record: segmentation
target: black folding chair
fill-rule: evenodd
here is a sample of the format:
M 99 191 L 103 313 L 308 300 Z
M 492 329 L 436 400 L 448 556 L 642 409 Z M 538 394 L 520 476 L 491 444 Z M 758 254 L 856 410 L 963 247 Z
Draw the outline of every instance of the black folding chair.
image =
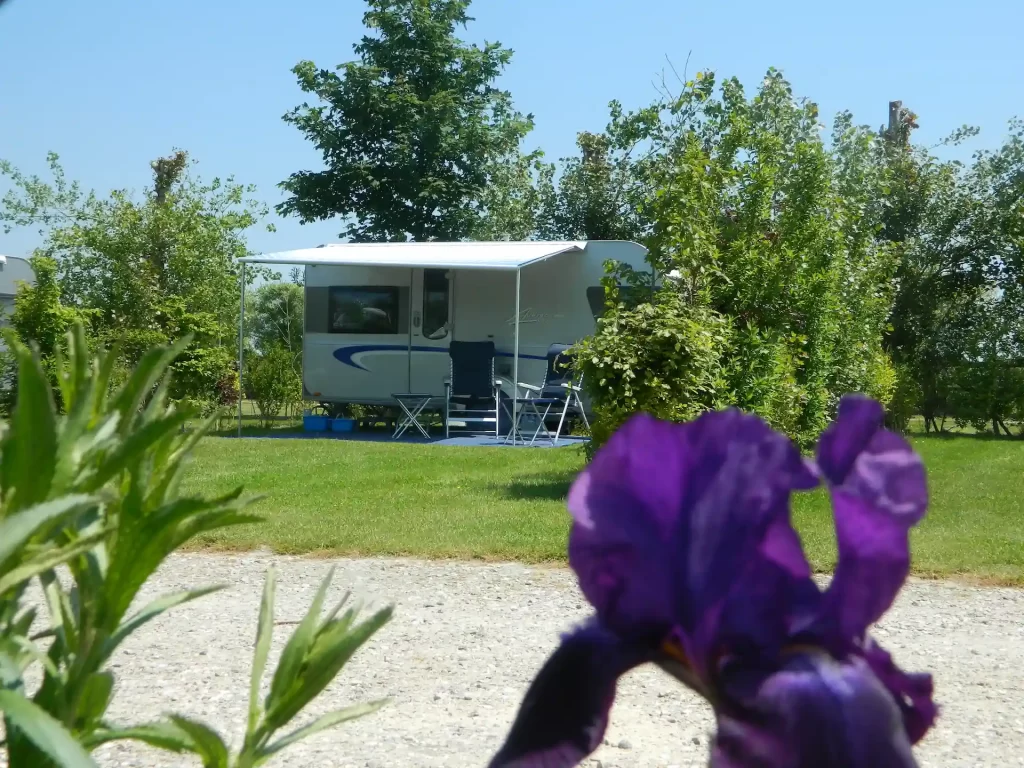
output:
M 496 439 L 499 435 L 500 425 L 499 414 L 502 408 L 501 383 L 495 376 L 495 346 L 492 341 L 478 342 L 452 341 L 449 346 L 450 362 L 450 375 L 445 384 L 445 436 L 450 437 L 450 425 L 451 421 L 462 422 L 466 427 L 463 434 L 493 434 Z

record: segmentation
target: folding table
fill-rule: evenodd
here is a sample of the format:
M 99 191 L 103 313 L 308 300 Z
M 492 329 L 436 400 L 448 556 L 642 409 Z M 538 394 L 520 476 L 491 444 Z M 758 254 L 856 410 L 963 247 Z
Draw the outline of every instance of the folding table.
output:
M 404 413 L 393 435 L 393 439 L 397 439 L 403 435 L 409 427 L 414 426 L 424 438 L 429 439 L 429 434 L 419 420 L 420 415 L 431 403 L 435 399 L 434 395 L 419 393 L 398 393 L 391 395 Z

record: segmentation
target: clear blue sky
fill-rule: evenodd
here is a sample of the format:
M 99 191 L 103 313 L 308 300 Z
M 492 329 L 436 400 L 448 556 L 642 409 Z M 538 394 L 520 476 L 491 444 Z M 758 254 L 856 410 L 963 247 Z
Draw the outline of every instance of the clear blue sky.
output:
M 993 146 L 1004 136 L 1008 119 L 1024 111 L 1024 1 L 978 0 L 970 4 L 948 0 L 861 0 L 854 2 L 661 0 L 476 0 L 471 11 L 477 19 L 462 36 L 470 41 L 499 40 L 516 52 L 503 81 L 521 110 L 534 113 L 537 126 L 529 141 L 553 158 L 572 153 L 576 132 L 604 128 L 609 100 L 619 98 L 627 107 L 647 104 L 655 94 L 652 82 L 670 58 L 680 68 L 691 50 L 689 72 L 704 69 L 737 76 L 752 90 L 770 65 L 784 70 L 796 93 L 817 100 L 826 116 L 851 108 L 857 120 L 877 127 L 886 120 L 888 100 L 901 99 L 920 115 L 920 140 L 934 142 L 966 122 L 984 129 L 970 147 Z M 0 10 L 0 154 L 27 172 L 43 172 L 46 151 L 58 151 L 70 177 L 102 192 L 117 187 L 142 188 L 150 183 L 149 161 L 179 146 L 198 159 L 201 176 L 230 175 L 258 186 L 259 196 L 271 205 L 282 200 L 276 184 L 294 170 L 319 167 L 319 156 L 280 116 L 303 99 L 289 69 L 302 58 L 327 67 L 353 58 L 352 46 L 362 34 L 360 0 L 245 0 L 179 0 L 170 4 L 135 0 L 10 0 Z M 277 233 L 253 232 L 249 242 L 256 252 L 269 252 L 335 241 L 340 225 L 328 222 L 304 226 L 274 217 Z M 34 230 L 0 235 L 0 254 L 25 255 L 40 243 Z

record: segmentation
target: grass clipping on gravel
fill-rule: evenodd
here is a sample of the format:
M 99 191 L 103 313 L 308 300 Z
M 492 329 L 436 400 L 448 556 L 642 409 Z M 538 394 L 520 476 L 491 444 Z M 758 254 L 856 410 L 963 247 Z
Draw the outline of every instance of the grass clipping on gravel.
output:
M 243 484 L 247 492 L 266 496 L 253 510 L 265 517 L 264 523 L 231 528 L 202 536 L 192 548 L 243 550 L 267 548 L 278 553 L 504 560 L 535 563 L 564 561 L 569 521 L 564 505 L 568 486 L 585 461 L 577 448 L 542 450 L 366 443 L 328 440 L 246 440 L 208 438 L 201 442 L 187 479 L 186 492 L 219 493 Z M 1024 585 L 1024 442 L 963 436 L 948 439 L 919 437 L 913 441 L 928 467 L 931 501 L 928 517 L 912 534 L 914 573 L 930 577 L 956 576 L 987 583 Z M 793 516 L 814 569 L 829 571 L 836 561 L 833 525 L 825 492 L 796 495 Z

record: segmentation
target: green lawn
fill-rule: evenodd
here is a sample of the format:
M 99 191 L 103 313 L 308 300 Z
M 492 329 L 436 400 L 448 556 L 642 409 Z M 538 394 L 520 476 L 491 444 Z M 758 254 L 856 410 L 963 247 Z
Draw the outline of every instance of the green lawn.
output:
M 547 450 L 470 448 L 312 440 L 244 440 L 208 438 L 201 443 L 186 483 L 188 492 L 220 493 L 242 484 L 249 493 L 266 496 L 254 509 L 267 519 L 261 524 L 229 529 L 201 539 L 195 546 L 239 550 L 267 547 L 282 553 L 390 555 L 518 560 L 536 562 L 564 560 L 568 521 L 564 500 L 570 480 L 584 462 L 577 448 Z M 913 536 L 914 569 L 923 576 L 959 575 L 986 582 L 1024 584 L 1024 442 L 960 436 L 941 438 L 917 437 L 914 442 L 928 466 L 932 497 L 930 514 Z M 835 550 L 831 519 L 824 493 L 798 496 L 794 517 L 815 568 L 826 571 L 834 564 Z

